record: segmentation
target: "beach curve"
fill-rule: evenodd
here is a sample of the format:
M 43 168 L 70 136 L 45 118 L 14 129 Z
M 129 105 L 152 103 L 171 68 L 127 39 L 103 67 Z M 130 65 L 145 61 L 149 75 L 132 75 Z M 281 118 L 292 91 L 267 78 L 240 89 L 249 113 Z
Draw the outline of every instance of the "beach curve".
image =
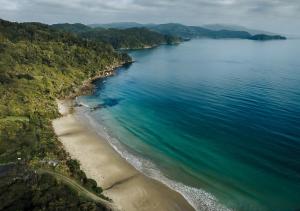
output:
M 194 209 L 181 194 L 171 189 L 160 182 L 150 178 L 144 175 L 137 170 L 116 152 L 104 138 L 88 127 L 73 114 L 69 112 L 72 106 L 72 101 L 58 101 L 58 107 L 63 117 L 53 120 L 53 126 L 54 130 L 64 147 L 71 157 L 80 161 L 81 167 L 87 176 L 95 180 L 99 186 L 103 188 L 103 194 L 112 199 L 116 206 L 122 210 L 136 211 L 141 210 L 150 211 L 155 210 L 160 211 L 175 210 L 179 210 L 189 211 Z

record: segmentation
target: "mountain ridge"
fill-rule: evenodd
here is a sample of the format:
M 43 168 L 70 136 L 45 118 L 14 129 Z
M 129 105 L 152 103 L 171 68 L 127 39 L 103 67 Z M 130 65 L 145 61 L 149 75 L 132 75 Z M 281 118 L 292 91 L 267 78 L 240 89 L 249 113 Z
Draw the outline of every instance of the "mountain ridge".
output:
M 276 33 L 267 31 L 265 30 L 254 29 L 238 25 L 224 24 L 205 24 L 207 25 L 202 25 L 202 27 L 212 30 L 225 30 L 242 31 L 246 31 L 252 35 L 262 34 L 271 35 L 276 35 Z
M 217 39 L 228 38 L 232 38 L 251 39 L 251 36 L 262 34 L 269 36 L 267 40 L 277 39 L 280 36 L 282 40 L 284 37 L 280 35 L 274 33 L 261 30 L 251 29 L 242 26 L 221 24 L 214 24 L 199 26 L 190 26 L 178 23 L 171 23 L 155 24 L 151 23 L 147 24 L 143 24 L 135 22 L 117 22 L 113 23 L 101 24 L 96 24 L 88 25 L 94 28 L 104 28 L 109 29 L 113 28 L 120 29 L 127 29 L 132 27 L 139 28 L 146 28 L 150 30 L 155 31 L 167 35 L 177 36 L 184 39 L 201 38 L 212 38 Z

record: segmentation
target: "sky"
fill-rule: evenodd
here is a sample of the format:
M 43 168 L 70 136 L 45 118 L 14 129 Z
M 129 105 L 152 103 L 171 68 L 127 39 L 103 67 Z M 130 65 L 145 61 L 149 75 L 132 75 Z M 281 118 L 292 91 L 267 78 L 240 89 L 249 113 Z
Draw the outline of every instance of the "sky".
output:
M 156 23 L 164 23 L 175 22 L 188 25 L 219 24 L 232 24 L 244 26 L 252 28 L 287 34 L 300 34 L 300 0 L 0 0 L 0 18 L 12 21 L 25 22 L 31 21 L 40 22 L 51 24 L 56 23 L 78 23 L 91 24 L 100 23 L 123 22 Z

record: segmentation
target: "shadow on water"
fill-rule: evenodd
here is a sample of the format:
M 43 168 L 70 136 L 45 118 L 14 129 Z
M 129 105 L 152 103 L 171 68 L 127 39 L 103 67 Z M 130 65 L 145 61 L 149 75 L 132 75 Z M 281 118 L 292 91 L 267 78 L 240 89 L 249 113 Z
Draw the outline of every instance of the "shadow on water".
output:
M 117 105 L 124 99 L 120 98 L 105 98 L 104 100 L 103 98 L 103 103 L 98 104 L 90 109 L 92 110 L 93 111 L 94 111 L 98 109 L 112 107 Z

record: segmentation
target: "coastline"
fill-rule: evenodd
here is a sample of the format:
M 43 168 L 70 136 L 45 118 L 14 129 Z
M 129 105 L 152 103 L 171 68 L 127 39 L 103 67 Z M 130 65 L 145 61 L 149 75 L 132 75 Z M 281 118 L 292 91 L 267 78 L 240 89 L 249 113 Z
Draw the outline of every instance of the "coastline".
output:
M 121 210 L 156 210 L 160 211 L 171 210 L 181 210 L 188 211 L 194 209 L 181 194 L 171 189 L 160 182 L 150 178 L 144 175 L 136 169 L 123 158 L 113 148 L 106 140 L 81 121 L 75 113 L 70 112 L 73 108 L 73 100 L 65 100 L 63 101 L 57 101 L 59 111 L 63 117 L 53 120 L 53 127 L 56 134 L 67 152 L 74 158 L 80 161 L 82 168 L 87 176 L 95 180 L 99 186 L 103 188 L 103 194 L 111 198 L 116 206 Z
M 94 87 L 93 82 L 99 79 L 107 77 L 114 75 L 116 70 L 121 67 L 134 63 L 136 61 L 131 60 L 129 61 L 127 61 L 119 63 L 115 63 L 107 67 L 102 71 L 100 71 L 96 74 L 95 75 L 88 78 L 82 82 L 81 86 L 74 88 L 74 91 L 69 94 L 69 95 L 64 97 L 64 99 L 69 100 L 74 99 L 78 96 L 80 95 L 84 95 L 88 94 L 92 91 Z

